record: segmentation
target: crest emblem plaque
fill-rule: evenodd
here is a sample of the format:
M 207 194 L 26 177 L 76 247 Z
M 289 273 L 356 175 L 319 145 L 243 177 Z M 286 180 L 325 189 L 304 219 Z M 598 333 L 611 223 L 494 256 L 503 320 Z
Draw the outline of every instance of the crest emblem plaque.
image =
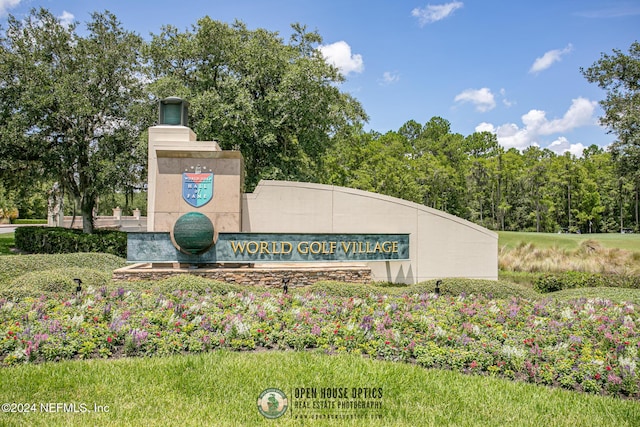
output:
M 187 172 L 183 172 L 182 198 L 190 205 L 197 208 L 207 204 L 213 198 L 213 180 L 214 174 L 210 172 L 204 174 L 198 166 L 194 173 Z

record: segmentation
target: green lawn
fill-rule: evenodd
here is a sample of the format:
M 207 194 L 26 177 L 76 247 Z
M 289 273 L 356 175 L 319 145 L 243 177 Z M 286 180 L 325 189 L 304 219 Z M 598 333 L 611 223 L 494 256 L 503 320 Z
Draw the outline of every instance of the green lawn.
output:
M 530 243 L 539 248 L 547 248 L 556 247 L 560 249 L 567 249 L 572 250 L 578 248 L 581 242 L 592 239 L 601 243 L 603 247 L 612 248 L 617 248 L 640 252 L 640 234 L 627 234 L 609 233 L 605 234 L 601 233 L 595 234 L 564 234 L 544 233 L 522 232 L 508 232 L 499 232 L 499 247 L 505 246 L 509 249 L 513 249 L 522 243 Z
M 14 233 L 1 233 L 0 236 L 0 255 L 6 255 L 11 254 L 10 249 L 10 248 L 14 246 L 15 242 L 15 240 Z
M 427 370 L 413 365 L 369 360 L 357 355 L 328 356 L 309 352 L 263 352 L 241 353 L 218 351 L 194 356 L 177 356 L 164 358 L 76 361 L 4 368 L 0 377 L 1 402 L 35 403 L 35 413 L 0 413 L 0 425 L 56 426 L 109 425 L 180 426 L 251 426 L 255 425 L 294 426 L 319 424 L 313 417 L 335 416 L 341 414 L 356 417 L 339 420 L 320 418 L 320 425 L 441 426 L 541 426 L 633 426 L 640 425 L 640 402 L 583 394 L 487 377 L 469 376 L 449 371 Z M 381 408 L 347 410 L 313 409 L 314 402 L 359 401 L 350 397 L 354 388 L 381 389 L 382 398 L 359 399 L 381 403 Z M 257 398 L 267 388 L 278 388 L 288 395 L 289 410 L 278 420 L 265 419 L 257 410 Z M 348 398 L 320 399 L 320 388 L 347 388 Z M 57 412 L 42 412 L 41 403 L 50 409 L 52 404 L 75 404 L 76 413 L 63 413 L 63 406 L 52 406 Z M 296 397 L 295 389 L 316 388 L 317 398 Z M 305 402 L 310 408 L 300 408 Z

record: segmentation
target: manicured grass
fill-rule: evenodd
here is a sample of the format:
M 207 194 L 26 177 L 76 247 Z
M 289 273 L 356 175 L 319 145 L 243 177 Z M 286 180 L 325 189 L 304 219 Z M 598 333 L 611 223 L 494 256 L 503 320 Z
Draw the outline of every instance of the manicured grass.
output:
M 47 223 L 47 219 L 16 219 L 12 221 L 12 224 L 20 224 L 39 225 L 46 225 Z
M 608 248 L 616 248 L 640 252 L 640 234 L 598 233 L 600 234 L 564 234 L 544 233 L 522 232 L 508 232 L 499 232 L 499 247 L 505 247 L 510 250 L 517 247 L 523 243 L 529 243 L 541 249 L 556 247 L 560 249 L 574 250 L 579 248 L 580 243 L 591 239 L 601 243 L 601 245 Z
M 0 236 L 0 255 L 7 255 L 11 254 L 10 249 L 12 247 L 16 244 L 15 243 L 14 233 L 1 233 Z
M 413 365 L 376 361 L 353 355 L 328 356 L 309 352 L 260 352 L 242 353 L 217 351 L 193 356 L 176 356 L 164 358 L 76 361 L 4 368 L 0 377 L 1 402 L 36 403 L 36 413 L 0 413 L 0 425 L 65 426 L 141 425 L 149 426 L 184 425 L 248 426 L 259 425 L 297 426 L 315 424 L 325 425 L 464 426 L 537 426 L 542 425 L 565 426 L 640 426 L 640 403 L 633 401 L 576 393 L 488 377 L 471 376 L 449 371 L 427 370 Z M 296 398 L 295 388 L 319 388 L 325 387 L 356 388 L 382 388 L 382 398 L 365 400 L 381 401 L 382 408 L 345 411 L 295 408 L 305 400 L 311 407 L 314 402 L 328 399 Z M 278 388 L 287 394 L 290 409 L 278 420 L 264 419 L 257 409 L 257 397 L 267 388 Z M 90 411 L 98 404 L 104 412 L 40 413 L 40 403 L 75 403 L 78 409 L 83 403 Z M 343 420 L 298 418 L 352 413 L 361 418 Z M 372 420 L 368 416 L 381 418 Z

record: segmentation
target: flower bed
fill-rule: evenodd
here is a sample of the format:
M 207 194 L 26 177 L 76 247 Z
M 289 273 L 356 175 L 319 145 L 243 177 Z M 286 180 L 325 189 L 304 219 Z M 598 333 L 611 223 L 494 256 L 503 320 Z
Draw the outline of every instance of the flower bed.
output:
M 90 288 L 76 298 L 62 297 L 26 298 L 18 303 L 0 298 L 0 360 L 2 365 L 81 358 L 165 355 L 202 352 L 220 348 L 239 350 L 270 349 L 321 349 L 329 353 L 351 352 L 385 360 L 414 362 L 428 368 L 454 369 L 469 373 L 491 375 L 587 392 L 635 398 L 640 397 L 638 370 L 640 340 L 639 309 L 630 303 L 616 303 L 603 299 L 578 299 L 564 302 L 551 299 L 536 301 L 521 298 L 491 299 L 480 296 L 438 296 L 426 293 L 399 296 L 371 295 L 364 297 L 340 297 L 315 293 L 283 295 L 279 292 L 230 292 L 224 295 L 206 292 L 178 291 L 173 292 L 114 290 Z

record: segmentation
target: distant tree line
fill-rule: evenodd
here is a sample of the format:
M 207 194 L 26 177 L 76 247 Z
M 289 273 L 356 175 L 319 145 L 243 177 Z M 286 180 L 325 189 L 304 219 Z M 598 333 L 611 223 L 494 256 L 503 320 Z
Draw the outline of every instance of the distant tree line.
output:
M 623 229 L 638 230 L 638 209 L 639 181 L 621 172 L 612 152 L 594 145 L 587 148 L 580 158 L 568 153 L 560 155 L 550 150 L 532 146 L 521 152 L 513 148 L 506 150 L 499 145 L 494 134 L 481 132 L 466 136 L 450 132 L 450 122 L 437 116 L 424 125 L 410 120 L 398 130 L 381 135 L 375 132 L 355 132 L 339 140 L 325 158 L 322 175 L 318 177 L 320 182 L 362 189 L 409 200 L 442 210 L 495 230 L 509 230 L 551 232 L 614 232 Z
M 246 163 L 245 191 L 251 191 L 262 178 L 318 182 L 358 188 L 407 199 L 455 214 L 494 229 L 546 231 L 618 231 L 628 227 L 638 229 L 638 195 L 640 184 L 639 100 L 640 46 L 635 42 L 627 55 L 619 51 L 604 56 L 590 68 L 581 70 L 585 77 L 607 91 L 607 99 L 601 102 L 606 113 L 601 122 L 619 138 L 608 152 L 592 145 L 580 158 L 531 147 L 523 152 L 502 149 L 492 133 L 475 133 L 469 136 L 451 133 L 449 121 L 436 116 L 423 125 L 410 120 L 396 131 L 383 134 L 361 130 L 368 118 L 361 104 L 337 85 L 345 79 L 337 68 L 327 63 L 317 47 L 323 42 L 318 32 L 308 32 L 302 24 L 292 24 L 292 36 L 286 41 L 277 33 L 262 29 L 250 30 L 240 21 L 228 24 L 205 17 L 184 32 L 168 25 L 147 40 L 123 28 L 117 18 L 109 12 L 94 13 L 83 31 L 78 31 L 79 23 L 65 24 L 45 9 L 34 9 L 24 20 L 9 16 L 6 29 L 0 26 L 0 205 L 6 211 L 15 203 L 26 212 L 40 212 L 48 194 L 41 195 L 44 188 L 58 191 L 83 218 L 84 232 L 93 233 L 93 215 L 97 208 L 107 209 L 107 200 L 131 200 L 146 187 L 147 128 L 156 122 L 158 100 L 172 95 L 188 99 L 191 105 L 190 125 L 201 140 L 217 140 L 223 149 L 241 150 Z

